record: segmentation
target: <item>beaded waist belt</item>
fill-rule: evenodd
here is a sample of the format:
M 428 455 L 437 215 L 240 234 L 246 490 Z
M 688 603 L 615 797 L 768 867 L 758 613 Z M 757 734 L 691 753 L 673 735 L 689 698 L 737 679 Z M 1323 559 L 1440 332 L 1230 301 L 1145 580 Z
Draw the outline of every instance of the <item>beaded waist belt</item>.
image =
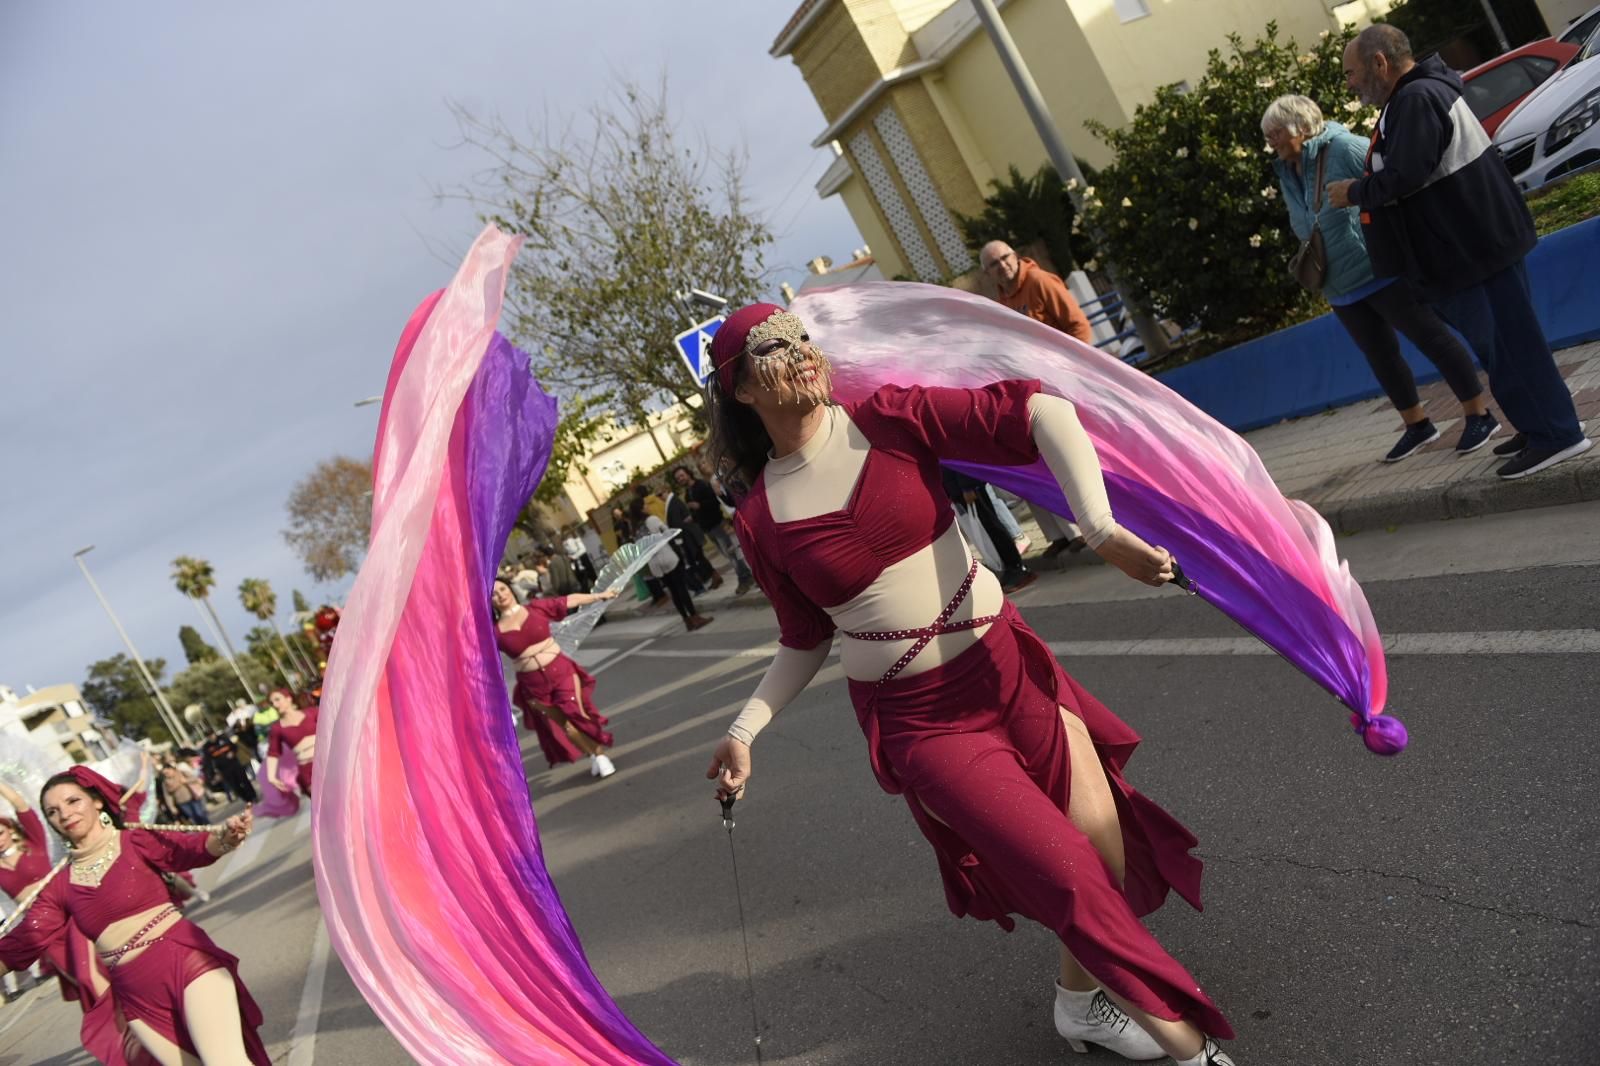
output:
M 974 557 L 966 576 L 953 597 L 932 624 L 919 628 L 877 632 L 845 632 L 846 636 L 863 641 L 894 641 L 912 639 L 914 643 L 875 684 L 882 685 L 893 679 L 938 635 L 971 629 L 992 623 L 1000 619 L 999 614 L 977 617 L 954 623 L 948 621 L 968 595 L 977 572 L 979 563 Z
M 177 908 L 170 904 L 162 909 L 120 947 L 100 953 L 102 960 L 108 968 L 114 967 L 127 955 L 137 949 L 151 945 L 164 937 L 158 936 L 145 940 L 146 936 L 158 925 L 168 917 L 178 913 Z

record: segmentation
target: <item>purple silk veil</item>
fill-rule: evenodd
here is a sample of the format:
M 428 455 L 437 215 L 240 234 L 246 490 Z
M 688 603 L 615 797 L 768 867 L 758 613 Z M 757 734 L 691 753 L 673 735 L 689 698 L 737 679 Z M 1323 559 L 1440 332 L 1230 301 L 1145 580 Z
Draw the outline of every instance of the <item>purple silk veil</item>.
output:
M 1403 724 L 1383 714 L 1388 682 L 1381 639 L 1361 589 L 1337 555 L 1327 523 L 1309 505 L 1284 498 L 1248 443 L 1154 379 L 1073 338 L 980 296 L 936 286 L 886 281 L 808 290 L 791 306 L 835 366 L 835 397 L 857 400 L 888 383 L 975 387 L 1010 378 L 1040 379 L 1046 392 L 1071 400 L 1100 457 L 1114 517 L 1141 538 L 1169 549 L 1203 596 L 1347 705 L 1369 750 L 1394 755 L 1407 743 Z M 1060 488 L 1041 460 L 1025 468 L 951 464 L 1058 514 L 1071 517 Z
M 634 1028 L 594 977 L 545 868 L 489 612 L 489 588 L 513 520 L 545 471 L 557 419 L 555 403 L 530 376 L 527 358 L 495 332 L 508 270 L 521 241 L 490 226 L 480 235 L 450 287 L 422 303 L 403 332 L 388 382 L 374 460 L 374 506 L 370 550 L 345 607 L 324 687 L 313 820 L 315 868 L 329 937 L 364 996 L 411 1055 L 424 1063 L 670 1063 Z

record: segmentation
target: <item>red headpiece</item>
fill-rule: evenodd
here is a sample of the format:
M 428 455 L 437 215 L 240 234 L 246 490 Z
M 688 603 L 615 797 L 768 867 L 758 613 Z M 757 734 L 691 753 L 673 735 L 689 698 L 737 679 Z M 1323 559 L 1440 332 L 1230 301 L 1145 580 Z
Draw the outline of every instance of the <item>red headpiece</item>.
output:
M 712 360 L 723 394 L 732 397 L 738 360 L 745 348 L 749 332 L 775 314 L 781 313 L 784 309 L 771 303 L 759 303 L 746 306 L 731 314 L 713 336 L 711 347 Z
M 122 789 L 107 778 L 86 766 L 76 765 L 63 772 L 63 775 L 70 777 L 83 789 L 97 791 L 104 801 L 106 809 L 118 818 L 122 817 L 121 803 Z M 44 799 L 41 794 L 41 807 Z

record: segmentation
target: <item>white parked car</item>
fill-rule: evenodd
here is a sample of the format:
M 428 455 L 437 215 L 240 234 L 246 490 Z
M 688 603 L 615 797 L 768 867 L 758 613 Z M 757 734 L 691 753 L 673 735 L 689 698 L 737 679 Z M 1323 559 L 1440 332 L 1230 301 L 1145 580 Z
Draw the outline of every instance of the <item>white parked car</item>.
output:
M 1582 49 L 1561 71 L 1538 87 L 1500 124 L 1493 139 L 1521 189 L 1529 192 L 1563 176 L 1591 169 L 1600 169 L 1600 27 L 1591 32 Z

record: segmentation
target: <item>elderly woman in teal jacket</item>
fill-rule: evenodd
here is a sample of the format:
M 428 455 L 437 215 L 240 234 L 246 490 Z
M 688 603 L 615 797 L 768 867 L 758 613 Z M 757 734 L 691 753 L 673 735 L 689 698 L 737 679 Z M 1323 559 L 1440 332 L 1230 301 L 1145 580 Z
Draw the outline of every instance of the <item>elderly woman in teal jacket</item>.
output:
M 1397 332 L 1411 341 L 1440 371 L 1463 408 L 1463 428 L 1455 450 L 1464 455 L 1482 447 L 1501 427 L 1490 411 L 1470 355 L 1433 310 L 1416 296 L 1403 279 L 1375 277 L 1365 246 L 1357 209 L 1331 207 L 1318 187 L 1337 180 L 1363 176 L 1368 143 L 1338 123 L 1326 120 L 1317 104 L 1306 96 L 1288 95 L 1273 101 L 1260 122 L 1267 141 L 1278 157 L 1274 164 L 1293 231 L 1302 242 L 1310 238 L 1314 222 L 1321 230 L 1328 263 L 1322 292 L 1335 314 L 1365 356 L 1378 381 L 1406 424 L 1403 435 L 1382 461 L 1398 462 L 1441 436 L 1420 401 L 1414 377 L 1400 351 Z

